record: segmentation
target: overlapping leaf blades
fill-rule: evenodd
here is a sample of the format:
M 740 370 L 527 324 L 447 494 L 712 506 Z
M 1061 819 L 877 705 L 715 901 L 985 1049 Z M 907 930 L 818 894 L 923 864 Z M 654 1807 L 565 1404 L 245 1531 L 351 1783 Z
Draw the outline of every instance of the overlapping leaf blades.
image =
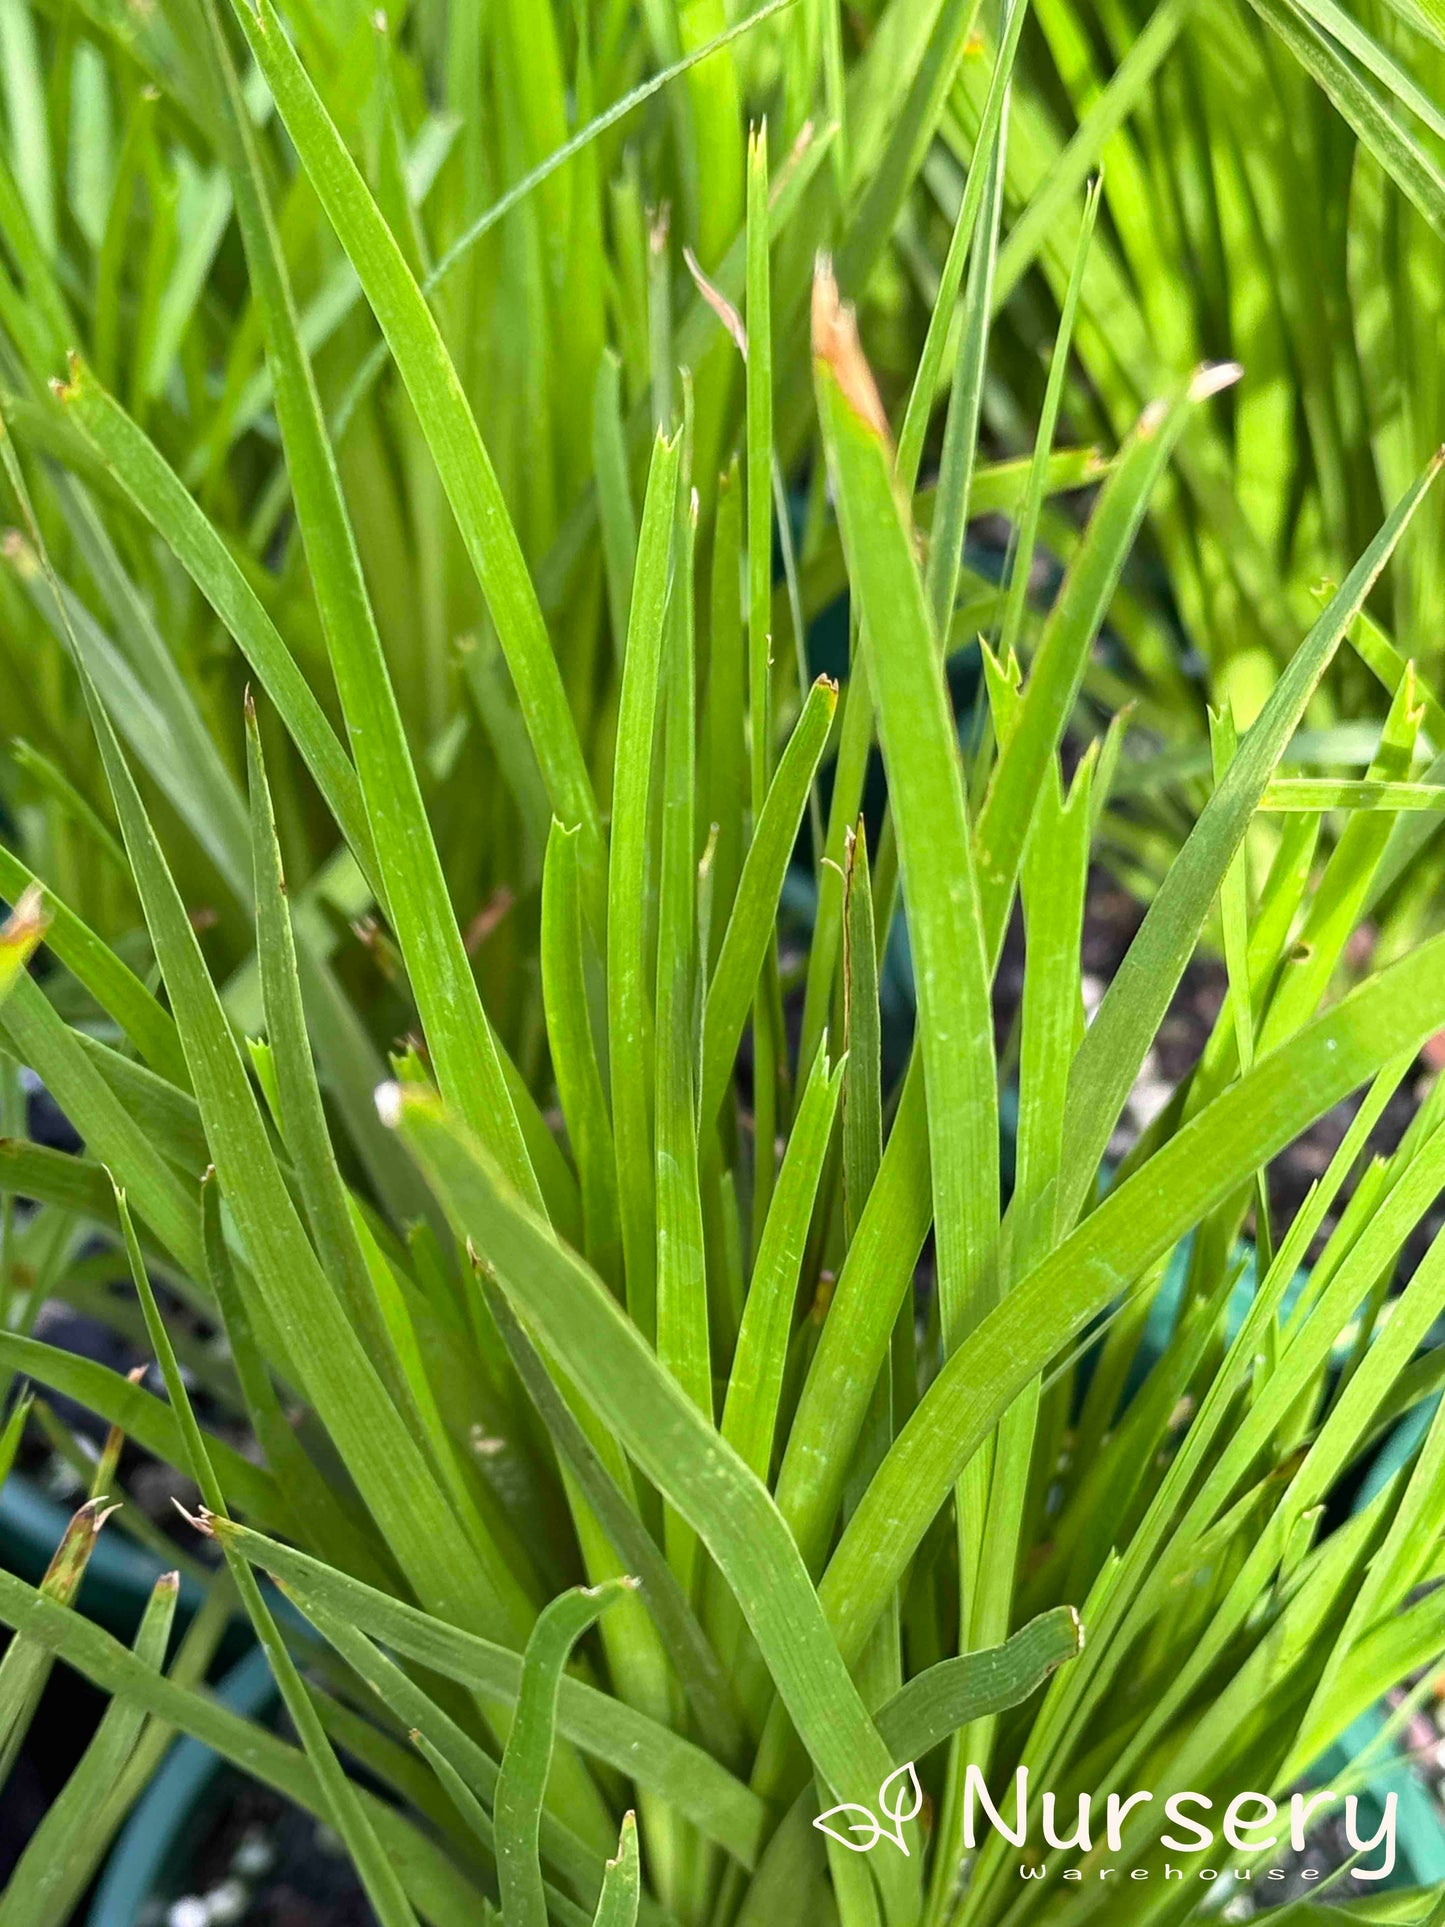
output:
M 996 1837 L 960 1884 L 964 1766 L 1108 1792 L 1147 1759 L 1161 1784 L 1282 1786 L 1389 1684 L 1445 1655 L 1433 1584 L 1440 1576 L 1440 1425 L 1352 1523 L 1319 1533 L 1317 1504 L 1439 1385 L 1437 1251 L 1391 1296 L 1402 1249 L 1440 1183 L 1440 1097 L 1419 1093 L 1403 1143 L 1357 1170 L 1370 1128 L 1445 1009 L 1426 837 L 1440 806 L 1438 706 L 1405 656 L 1422 645 L 1432 478 L 1362 298 L 1359 406 L 1326 394 L 1294 264 L 1271 307 L 1240 265 L 1293 218 L 1294 161 L 1263 172 L 1239 131 L 1305 84 L 1232 15 L 1212 48 L 1172 6 L 1142 29 L 1051 0 L 1036 15 L 1058 85 L 1035 88 L 1023 9 L 885 7 L 867 44 L 835 10 L 774 8 L 750 27 L 706 6 L 398 20 L 183 0 L 126 27 L 98 11 L 57 54 L 83 98 L 125 102 L 123 137 L 38 104 L 31 16 L 11 0 L 0 217 L 7 476 L 22 529 L 0 595 L 18 749 L 6 766 L 0 1028 L 82 1137 L 78 1158 L 23 1142 L 12 1060 L 0 1062 L 0 1361 L 193 1471 L 304 1744 L 299 1752 L 195 1690 L 230 1603 L 222 1581 L 167 1671 L 168 1583 L 127 1651 L 69 1610 L 92 1510 L 38 1591 L 1 1574 L 3 1744 L 13 1749 L 54 1654 L 112 1693 L 114 1706 L 3 1900 L 0 1920 L 60 1917 L 175 1726 L 339 1826 L 381 1919 L 597 1923 L 1081 1921 L 1104 1903 L 1063 1884 L 1060 1852 L 1021 1896 Z M 1419 51 L 1325 7 L 1257 8 L 1360 139 L 1348 248 L 1431 212 L 1438 124 Z M 1100 1160 L 1187 965 L 1214 942 L 1217 903 L 1231 1003 L 1101 1202 Z M 1373 1080 L 1372 1095 L 1316 1192 L 1257 1234 L 1258 1287 L 1241 1325 L 1230 1319 L 1247 1209 L 1270 1210 L 1266 1166 L 1322 1114 Z M 873 372 L 814 250 L 829 242 L 870 326 L 891 243 L 925 295 L 896 307 L 912 380 L 897 464 Z M 983 444 L 1039 400 L 997 316 L 1036 261 L 1063 314 L 1033 460 L 985 463 Z M 1153 888 L 1146 921 L 1087 1031 L 1079 950 L 1091 854 Z M 1187 246 L 1206 203 L 1238 282 L 1205 328 L 1156 254 L 1147 160 L 1168 183 Z M 32 1335 L 42 1292 L 73 1296 L 160 1355 L 167 1401 Z M 907 1855 L 825 1859 L 816 1804 L 873 1805 L 900 1765 L 935 1797 L 910 1817 Z M 1165 611 L 1132 556 L 1145 523 L 1223 699 L 1217 784 Z M 1222 331 L 1296 386 L 1306 439 L 1269 472 L 1254 438 L 1294 416 L 1220 367 L 1185 373 Z M 845 675 L 798 680 L 807 625 L 845 585 L 856 600 Z M 975 569 L 969 515 L 1002 510 L 1019 524 L 1001 585 Z M 909 1070 L 886 1018 L 902 909 L 917 1009 Z M 1022 895 L 1020 1036 L 995 1029 L 1009 920 Z M 610 142 L 659 62 L 678 71 L 631 151 Z M 1145 1325 L 1164 1265 L 1188 1241 L 1187 1273 L 1167 1331 Z M 884 824 L 859 822 L 875 729 L 890 785 Z M 1111 461 L 1053 443 L 1061 416 L 1123 443 Z M 1304 569 L 1328 545 L 1339 590 L 1305 615 Z M 1178 60 L 1189 72 L 1190 138 L 1161 134 Z M 1157 754 L 1098 723 L 1132 693 Z M 964 716 L 955 675 L 983 629 L 981 697 Z M 321 1643 L 271 1609 L 253 1567 L 284 1588 Z M 1031 593 L 1041 555 L 1065 570 L 1042 620 Z M 795 900 L 817 916 L 807 972 L 793 955 Z M 1018 1065 L 1016 1189 L 1000 1129 Z M 1051 499 L 1110 471 L 1077 515 Z M 223 1442 L 229 1424 L 254 1433 L 264 1466 Z M 1176 1917 L 1156 1886 L 1130 1918 Z M 34 1407 L 0 1433 L 6 1470 Z

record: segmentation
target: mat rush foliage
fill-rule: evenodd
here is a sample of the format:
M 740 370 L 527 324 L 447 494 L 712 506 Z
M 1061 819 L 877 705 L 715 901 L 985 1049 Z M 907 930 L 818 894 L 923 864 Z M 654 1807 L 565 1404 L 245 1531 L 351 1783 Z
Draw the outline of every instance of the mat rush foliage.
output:
M 1358 1717 L 1403 1683 L 1378 1754 L 1445 1667 L 1445 1352 L 1434 1343 L 1445 1304 L 1445 1092 L 1419 1051 L 1445 1025 L 1440 604 L 1445 31 L 1433 0 L 1160 0 L 882 0 L 878 5 L 418 5 L 383 18 L 341 0 L 0 0 L 0 392 L 4 493 L 0 1076 L 0 1471 L 43 1437 L 90 1487 L 39 1587 L 0 1570 L 0 1781 L 11 1772 L 56 1662 L 100 1687 L 109 1708 L 4 1887 L 0 1927 L 62 1927 L 176 1733 L 190 1734 L 336 1830 L 381 1925 L 1049 1927 L 1182 1921 L 1265 1889 L 1300 1795 L 1354 1796 L 1378 1760 L 1322 1765 Z M 1187 970 L 1222 959 L 1223 1008 L 1142 1129 L 1115 1135 Z M 76 1609 L 100 1532 L 161 1546 L 166 1567 L 129 1647 Z M 1086 1025 L 1082 943 L 1091 882 L 1112 871 L 1148 910 Z M 279 1729 L 238 1716 L 205 1687 L 223 1632 L 251 1623 L 285 1700 Z M 75 1305 L 154 1365 L 130 1377 L 36 1335 L 46 1301 Z M 121 1451 L 174 1466 L 200 1493 L 172 1538 L 127 1497 Z M 1289 1920 L 1445 1920 L 1430 1891 L 1298 1901 Z M 1348 1130 L 1297 1195 L 1274 1161 L 1347 1099 Z M 78 1152 L 30 1140 L 24 1097 L 38 1081 L 76 1132 Z M 1168 1835 L 1188 1791 L 1226 1895 Z M 112 1428 L 99 1459 L 63 1415 L 80 1405 Z M 1352 1803 L 1359 1874 L 1385 1872 Z M 917 1006 L 901 1051 L 890 983 Z

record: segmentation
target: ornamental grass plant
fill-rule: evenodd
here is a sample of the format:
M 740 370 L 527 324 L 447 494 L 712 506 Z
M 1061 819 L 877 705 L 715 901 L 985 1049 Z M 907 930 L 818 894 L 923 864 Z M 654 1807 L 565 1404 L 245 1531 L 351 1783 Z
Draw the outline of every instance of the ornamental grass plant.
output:
M 1161 1927 L 1221 1909 L 1197 1862 L 1261 1902 L 1297 1793 L 1349 1813 L 1357 1888 L 1296 1902 L 1290 1922 L 1445 1919 L 1435 1893 L 1379 1888 L 1393 1825 L 1368 1840 L 1353 1801 L 1445 1669 L 1444 1099 L 1430 1042 L 1445 1028 L 1440 667 L 1441 23 L 1431 0 L 1345 10 L 1329 0 L 819 4 L 415 7 L 384 18 L 337 0 L 0 1 L 0 454 L 3 470 L 0 1032 L 0 1473 L 45 1439 L 89 1489 L 39 1586 L 0 1569 L 0 1787 L 58 1665 L 99 1687 L 108 1709 L 3 1887 L 0 1927 L 63 1927 L 177 1733 L 190 1735 L 335 1830 L 381 1927 L 778 1927 Z M 161 1549 L 166 1564 L 129 1646 L 79 1609 L 100 1532 Z M 1190 971 L 1213 970 L 1221 997 L 1144 1128 L 1115 1134 Z M 285 1706 L 280 1726 L 238 1716 L 206 1686 L 222 1636 L 239 1619 L 262 1645 Z M 1086 1022 L 1085 919 L 1111 871 L 1143 914 Z M 1173 1795 L 1257 1801 L 1171 1881 Z M 51 1343 L 41 1314 L 59 1302 L 108 1328 L 142 1363 L 132 1374 Z M 190 1480 L 183 1524 L 164 1529 L 126 1487 L 140 1461 Z M 25 1096 L 42 1086 L 80 1148 L 32 1140 Z M 1372 1755 L 1347 1736 L 1394 1692 Z M 1317 1156 L 1304 1188 L 1278 1162 L 1303 1140 Z M 890 971 L 911 990 L 903 1036 L 884 990 Z

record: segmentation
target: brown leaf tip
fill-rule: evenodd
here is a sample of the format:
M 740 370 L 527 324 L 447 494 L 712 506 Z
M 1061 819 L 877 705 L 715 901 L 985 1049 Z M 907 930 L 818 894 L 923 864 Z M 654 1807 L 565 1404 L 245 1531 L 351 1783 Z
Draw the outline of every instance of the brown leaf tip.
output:
M 748 353 L 746 328 L 739 311 L 706 276 L 690 246 L 683 246 L 684 262 L 701 296 L 720 321 L 745 361 Z
M 175 1508 L 191 1527 L 203 1537 L 211 1538 L 215 1536 L 213 1523 L 215 1516 L 205 1505 L 201 1505 L 195 1514 L 190 1513 L 179 1499 L 172 1496 L 172 1502 Z
M 861 348 L 853 306 L 841 300 L 830 256 L 820 253 L 815 268 L 812 298 L 812 341 L 814 357 L 828 368 L 850 407 L 866 425 L 886 443 L 889 439 L 888 421 L 871 371 Z

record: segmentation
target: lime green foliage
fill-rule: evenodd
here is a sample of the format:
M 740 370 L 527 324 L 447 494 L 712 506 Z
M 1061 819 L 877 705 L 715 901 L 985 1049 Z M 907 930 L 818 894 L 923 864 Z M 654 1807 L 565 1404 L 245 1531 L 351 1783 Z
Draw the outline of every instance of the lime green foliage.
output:
M 1445 1181 L 1445 1093 L 1419 1052 L 1445 1025 L 1439 295 L 1445 284 L 1441 20 L 1417 0 L 1348 13 L 1328 0 L 775 5 L 416 6 L 387 18 L 340 0 L 165 0 L 141 10 L 0 0 L 0 452 L 7 533 L 0 576 L 0 1359 L 0 1472 L 43 1438 L 91 1487 L 39 1588 L 0 1571 L 0 1780 L 58 1658 L 101 1688 L 110 1708 L 0 1897 L 0 1927 L 60 1926 L 178 1730 L 332 1825 L 385 1926 L 1050 1927 L 1183 1921 L 1201 1893 L 1065 1879 L 1105 1850 L 1036 1848 L 1036 1881 L 995 1832 L 968 1846 L 969 1777 L 1074 1798 L 1152 1788 L 1122 1851 L 1156 1874 L 1170 1790 L 1288 1792 L 1387 1691 L 1445 1667 L 1443 1252 L 1420 1235 Z M 206 1601 L 172 1653 L 173 1576 L 161 1577 L 130 1646 L 75 1611 L 85 1560 L 121 1491 L 121 1438 L 196 1481 L 195 1545 L 169 1554 Z M 295 1740 L 231 1713 L 200 1686 L 238 1608 L 267 1652 Z M 159 1364 L 163 1393 L 35 1335 L 42 1302 L 64 1298 Z M 1105 869 L 1136 892 L 1143 921 L 1100 995 L 1082 961 L 1092 879 Z M 1154 1055 L 1181 982 L 1203 961 L 1228 993 L 1182 1069 Z M 1344 1139 L 1304 1196 L 1281 1190 L 1280 1154 L 1361 1092 Z M 27 1139 L 21 1068 L 43 1082 L 82 1140 L 74 1156 Z M 1322 1895 L 1295 1919 L 1439 1919 L 1431 1895 L 1364 1906 Z M 866 1857 L 810 1822 L 846 1803 L 899 1823 Z M 84 1403 L 113 1428 L 97 1460 L 48 1400 Z M 126 1504 L 106 1527 L 154 1549 L 156 1524 Z M 1330 1503 L 1393 1445 L 1353 1516 Z

